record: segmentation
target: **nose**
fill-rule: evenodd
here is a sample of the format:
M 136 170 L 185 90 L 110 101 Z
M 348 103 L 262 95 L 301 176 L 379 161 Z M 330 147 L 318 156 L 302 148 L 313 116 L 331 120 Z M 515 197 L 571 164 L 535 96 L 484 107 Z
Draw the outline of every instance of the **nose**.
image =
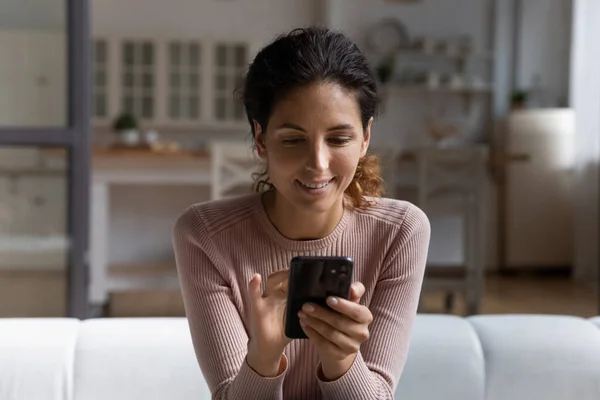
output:
M 329 150 L 328 146 L 320 141 L 316 141 L 310 146 L 309 151 L 308 158 L 306 164 L 306 169 L 310 171 L 320 173 L 328 169 L 330 156 Z

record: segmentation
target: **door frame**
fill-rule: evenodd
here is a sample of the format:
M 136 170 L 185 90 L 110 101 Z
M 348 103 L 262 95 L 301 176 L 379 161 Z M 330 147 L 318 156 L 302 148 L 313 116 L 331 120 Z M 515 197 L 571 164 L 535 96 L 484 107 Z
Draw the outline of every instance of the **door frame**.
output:
M 90 130 L 91 96 L 90 57 L 91 59 L 89 0 L 64 0 L 66 8 L 67 68 L 67 123 L 65 127 L 57 128 L 36 128 L 0 126 L 0 145 L 15 145 L 45 147 L 53 146 L 66 148 L 68 156 L 67 233 L 69 240 L 67 272 L 67 308 L 66 313 L 68 317 L 83 319 L 89 316 L 88 294 L 89 278 L 89 242 L 90 174 L 91 134 Z

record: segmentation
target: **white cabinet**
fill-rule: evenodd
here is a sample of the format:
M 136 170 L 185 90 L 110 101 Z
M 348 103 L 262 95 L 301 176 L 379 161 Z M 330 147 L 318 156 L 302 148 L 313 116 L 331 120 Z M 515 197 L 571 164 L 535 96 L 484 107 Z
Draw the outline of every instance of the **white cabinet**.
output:
M 0 30 L 0 125 L 7 126 L 65 126 L 67 122 L 67 88 L 66 83 L 67 65 L 66 38 L 64 33 L 57 33 L 41 31 L 9 30 Z
M 247 125 L 242 102 L 234 97 L 234 92 L 242 81 L 250 58 L 251 43 L 174 38 L 154 38 L 100 37 L 94 39 L 94 107 L 93 112 L 95 125 L 108 126 L 119 113 L 126 111 L 133 114 L 148 125 L 178 127 L 219 126 L 238 127 Z
M 507 212 L 507 266 L 512 267 L 554 267 L 571 266 L 573 262 L 573 222 L 572 211 L 573 197 L 572 182 L 574 127 L 574 116 L 571 109 L 546 109 L 514 112 L 509 119 L 509 153 L 521 153 L 528 154 L 530 158 L 527 162 L 509 164 L 507 172 L 508 185 L 506 202 Z

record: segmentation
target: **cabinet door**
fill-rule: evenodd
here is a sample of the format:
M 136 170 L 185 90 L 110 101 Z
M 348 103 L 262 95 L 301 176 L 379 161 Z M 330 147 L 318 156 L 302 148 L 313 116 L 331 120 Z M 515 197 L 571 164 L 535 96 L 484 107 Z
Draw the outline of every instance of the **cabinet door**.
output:
M 9 126 L 65 126 L 67 121 L 65 84 L 66 80 L 66 58 L 65 54 L 66 38 L 64 34 L 60 33 L 28 31 L 0 31 L 0 57 L 2 61 L 0 68 L 0 125 Z
M 235 90 L 239 89 L 245 74 L 249 58 L 248 45 L 244 43 L 218 43 L 214 48 L 214 81 L 213 88 L 214 110 L 214 119 L 217 122 L 243 122 L 246 118 L 242 101 L 234 97 Z
M 156 46 L 154 42 L 147 40 L 126 40 L 121 43 L 121 74 L 120 78 L 121 98 L 121 105 L 120 110 L 132 114 L 138 118 L 145 120 L 155 120 L 156 112 Z

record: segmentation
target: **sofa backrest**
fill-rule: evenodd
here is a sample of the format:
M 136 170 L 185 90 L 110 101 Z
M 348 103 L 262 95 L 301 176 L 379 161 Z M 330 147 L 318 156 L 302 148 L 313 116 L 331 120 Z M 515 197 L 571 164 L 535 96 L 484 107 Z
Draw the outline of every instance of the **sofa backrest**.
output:
M 406 366 L 396 392 L 396 399 L 492 400 L 561 399 L 600 400 L 600 317 L 592 320 L 563 316 L 512 315 L 463 318 L 443 315 L 418 315 Z M 103 399 L 120 400 L 143 399 L 203 400 L 212 398 L 196 361 L 187 323 L 184 318 L 139 318 L 135 319 L 94 319 L 83 321 L 71 319 L 0 319 L 0 400 L 88 400 Z

